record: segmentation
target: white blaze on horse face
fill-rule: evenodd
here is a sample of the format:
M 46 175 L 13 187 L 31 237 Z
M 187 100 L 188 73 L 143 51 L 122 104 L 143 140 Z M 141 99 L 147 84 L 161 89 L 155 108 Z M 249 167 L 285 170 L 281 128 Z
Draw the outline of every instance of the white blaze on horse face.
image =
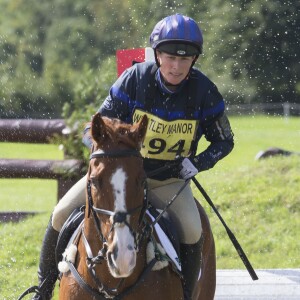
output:
M 111 274 L 115 277 L 128 277 L 132 272 L 136 264 L 136 260 L 135 241 L 133 236 L 128 226 L 123 224 L 119 227 L 118 224 L 115 227 L 112 247 L 109 247 L 108 256 L 109 257 L 108 261 Z M 127 212 L 126 203 L 126 186 L 127 176 L 123 169 L 119 168 L 112 176 L 111 181 L 112 186 L 115 200 L 115 212 Z M 129 219 L 126 221 L 129 222 Z
M 115 211 L 126 211 L 125 191 L 125 186 L 127 178 L 126 174 L 123 170 L 122 168 L 118 168 L 115 173 L 113 173 L 111 180 L 111 182 L 113 189 L 115 201 Z

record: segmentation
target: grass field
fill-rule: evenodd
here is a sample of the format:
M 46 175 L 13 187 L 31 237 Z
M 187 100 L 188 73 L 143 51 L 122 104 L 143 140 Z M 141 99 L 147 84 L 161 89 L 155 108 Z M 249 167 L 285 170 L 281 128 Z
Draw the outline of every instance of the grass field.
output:
M 292 151 L 300 151 L 300 118 L 285 119 L 277 117 L 254 116 L 256 117 L 234 117 L 230 118 L 235 137 L 235 147 L 232 153 L 210 171 L 200 173 L 197 178 L 210 196 L 226 222 L 242 246 L 254 268 L 299 268 L 300 260 L 299 252 L 300 246 L 299 232 L 300 218 L 300 156 L 278 157 L 257 161 L 253 158 L 260 151 L 273 146 Z M 36 272 L 42 239 L 50 214 L 56 202 L 56 195 L 57 189 L 56 182 L 51 180 L 30 180 L 0 179 L 0 211 L 15 211 L 19 210 L 38 211 L 42 213 L 15 224 L 11 223 L 0 224 L 0 299 L 16 299 L 25 288 L 37 283 Z M 226 232 L 216 215 L 211 210 L 199 192 L 194 188 L 195 195 L 206 209 L 210 219 L 216 242 L 218 268 L 244 268 L 243 264 L 227 236 Z M 0 157 L 11 158 L 62 159 L 62 154 L 55 145 L 33 145 L 0 143 Z M 204 142 L 201 148 L 206 147 Z

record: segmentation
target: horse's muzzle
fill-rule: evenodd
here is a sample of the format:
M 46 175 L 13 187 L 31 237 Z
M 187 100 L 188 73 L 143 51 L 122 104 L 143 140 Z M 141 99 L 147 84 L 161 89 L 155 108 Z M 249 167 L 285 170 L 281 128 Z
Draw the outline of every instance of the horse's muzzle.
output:
M 120 228 L 115 228 L 115 232 L 112 245 L 108 247 L 107 255 L 107 259 L 110 272 L 116 278 L 124 278 L 130 276 L 134 269 L 136 264 L 136 259 L 135 240 L 127 226 L 124 226 Z

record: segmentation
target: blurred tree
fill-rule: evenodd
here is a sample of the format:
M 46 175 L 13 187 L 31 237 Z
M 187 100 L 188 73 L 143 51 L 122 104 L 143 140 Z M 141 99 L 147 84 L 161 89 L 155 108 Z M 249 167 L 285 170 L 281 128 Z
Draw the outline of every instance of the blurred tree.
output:
M 179 12 L 193 17 L 201 26 L 204 36 L 204 52 L 196 65 L 213 80 L 230 103 L 277 102 L 300 102 L 299 62 L 300 2 L 295 0 L 286 0 L 282 2 L 274 0 L 231 0 L 227 1 L 215 0 L 188 0 L 181 2 L 166 0 L 154 0 L 150 2 L 145 0 L 113 0 L 109 2 L 102 0 L 2 0 L 0 4 L 0 117 L 43 117 L 47 118 L 60 117 L 65 102 L 69 103 L 71 109 L 79 101 L 80 87 L 84 88 L 82 94 L 95 87 L 93 82 L 89 85 L 88 80 L 98 73 L 105 77 L 101 68 L 107 57 L 114 57 L 117 49 L 144 47 L 149 45 L 149 36 L 155 24 L 165 16 Z M 94 96 L 85 98 L 80 99 L 90 104 Z M 82 74 L 86 74 L 86 83 L 82 85 Z
M 113 42 L 109 50 L 98 27 L 106 29 L 108 41 L 113 36 L 105 25 L 110 20 L 116 28 L 121 26 L 107 14 L 101 20 L 103 24 L 99 24 L 94 6 L 95 0 L 59 0 L 45 1 L 23 0 L 13 1 L 1 1 L 0 6 L 0 15 L 4 25 L 0 27 L 0 113 L 1 117 L 11 117 L 15 118 L 30 117 L 60 117 L 65 102 L 72 103 L 75 97 L 74 89 L 87 65 L 96 71 L 108 54 L 116 53 Z M 103 12 L 104 1 L 102 8 Z
M 0 94 L 1 100 L 0 109 L 4 111 L 4 116 L 11 117 L 19 117 L 26 115 L 26 111 L 33 111 L 38 114 L 52 110 L 48 95 L 42 86 L 42 77 L 44 68 L 43 45 L 46 29 L 49 24 L 49 14 L 46 13 L 49 8 L 50 3 L 46 1 L 35 2 L 31 0 L 26 3 L 23 1 L 2 1 L 0 5 L 1 22 L 0 31 Z
M 98 109 L 108 94 L 108 92 L 112 84 L 116 79 L 117 75 L 116 68 L 115 57 L 113 56 L 107 58 L 97 70 L 93 69 L 86 65 L 84 66 L 82 74 L 79 77 L 74 89 L 74 100 L 72 103 L 66 102 L 63 107 L 62 117 L 66 120 L 67 125 L 70 129 L 71 134 L 67 138 L 56 137 L 56 143 L 61 143 L 64 147 L 65 153 L 72 157 L 85 160 L 88 160 L 89 154 L 89 150 L 85 148 L 81 141 L 83 129 L 92 116 Z
M 275 102 L 291 102 L 300 103 L 299 79 L 297 75 L 300 70 L 298 52 L 300 41 L 299 29 L 300 25 L 300 2 L 295 0 L 281 2 L 274 0 L 263 1 L 255 0 L 237 0 L 225 1 L 216 0 L 209 3 L 209 20 L 211 27 L 207 35 L 208 39 L 208 48 L 206 48 L 204 64 L 209 73 L 218 74 L 221 88 L 229 102 L 234 103 Z

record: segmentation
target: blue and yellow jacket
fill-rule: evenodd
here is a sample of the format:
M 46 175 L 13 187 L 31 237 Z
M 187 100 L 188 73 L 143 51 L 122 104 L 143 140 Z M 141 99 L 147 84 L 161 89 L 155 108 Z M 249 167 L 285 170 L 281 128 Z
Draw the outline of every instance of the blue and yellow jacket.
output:
M 159 70 L 153 62 L 147 62 L 136 64 L 125 71 L 112 86 L 107 97 L 99 109 L 102 116 L 117 118 L 127 123 L 136 123 L 144 114 L 148 114 L 149 122 L 144 144 L 141 152 L 144 158 L 144 165 L 146 174 L 163 166 L 167 163 L 174 160 L 177 156 L 185 157 L 189 156 L 193 157 L 199 171 L 203 171 L 213 167 L 217 161 L 226 156 L 233 149 L 233 136 L 229 122 L 224 112 L 225 107 L 223 98 L 214 84 L 199 70 L 192 68 L 188 78 L 177 87 L 175 92 L 170 91 L 164 84 Z M 206 150 L 196 155 L 199 141 L 203 135 L 210 144 Z M 160 180 L 178 176 L 173 172 L 167 171 L 153 177 Z

